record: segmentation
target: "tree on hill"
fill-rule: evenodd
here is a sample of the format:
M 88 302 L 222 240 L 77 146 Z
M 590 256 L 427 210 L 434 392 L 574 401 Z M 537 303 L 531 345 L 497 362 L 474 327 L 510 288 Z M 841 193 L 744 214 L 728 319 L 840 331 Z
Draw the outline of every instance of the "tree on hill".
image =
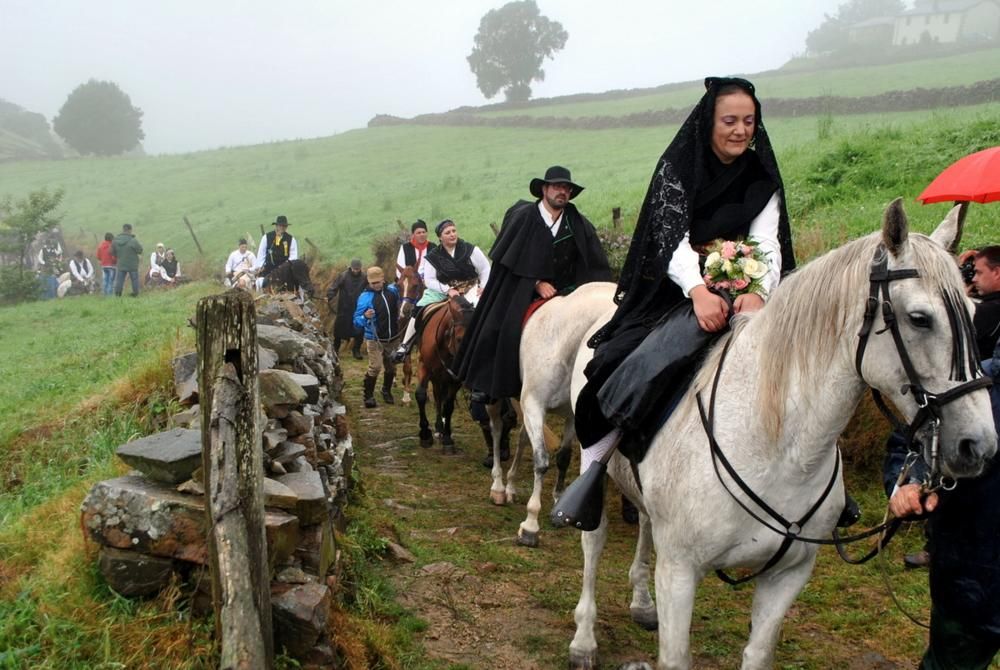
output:
M 836 14 L 832 16 L 825 14 L 823 23 L 819 27 L 808 33 L 806 40 L 807 51 L 814 54 L 837 52 L 849 47 L 849 32 L 852 25 L 874 18 L 895 16 L 903 12 L 906 8 L 902 0 L 850 0 L 838 7 Z
M 8 198 L 0 203 L 0 252 L 17 259 L 17 263 L 3 266 L 0 270 L 0 298 L 7 302 L 15 302 L 39 297 L 38 284 L 33 272 L 29 272 L 31 247 L 38 234 L 50 230 L 58 225 L 63 216 L 52 213 L 59 207 L 64 194 L 61 188 L 50 194 L 47 189 L 32 192 L 25 198 L 14 203 Z
M 91 80 L 73 90 L 53 121 L 53 128 L 68 144 L 82 154 L 115 155 L 135 148 L 144 137 L 142 126 L 142 110 L 132 105 L 130 98 L 114 82 Z
M 509 3 L 484 15 L 474 40 L 474 47 L 467 60 L 477 79 L 477 86 L 489 100 L 503 89 L 508 102 L 523 102 L 531 97 L 530 83 L 535 80 L 544 81 L 545 73 L 541 66 L 544 59 L 565 47 L 568 35 L 560 23 L 541 15 L 534 0 L 522 0 Z

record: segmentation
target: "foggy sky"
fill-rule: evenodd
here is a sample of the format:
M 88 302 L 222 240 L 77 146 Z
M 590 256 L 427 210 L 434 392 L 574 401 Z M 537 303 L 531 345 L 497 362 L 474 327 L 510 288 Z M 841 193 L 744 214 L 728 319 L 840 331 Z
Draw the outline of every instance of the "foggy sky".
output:
M 151 154 L 329 135 L 362 126 L 376 113 L 408 116 L 485 103 L 466 61 L 482 15 L 506 0 L 283 0 L 151 0 L 0 0 L 0 97 L 52 119 L 72 89 L 91 78 L 115 81 L 144 112 L 145 148 Z M 717 74 L 750 73 L 775 68 L 804 50 L 805 35 L 846 0 L 699 0 L 680 2 L 673 0 L 536 0 L 542 14 L 561 22 L 570 35 L 565 49 L 544 64 L 547 80 L 533 84 L 534 97 L 652 86 Z

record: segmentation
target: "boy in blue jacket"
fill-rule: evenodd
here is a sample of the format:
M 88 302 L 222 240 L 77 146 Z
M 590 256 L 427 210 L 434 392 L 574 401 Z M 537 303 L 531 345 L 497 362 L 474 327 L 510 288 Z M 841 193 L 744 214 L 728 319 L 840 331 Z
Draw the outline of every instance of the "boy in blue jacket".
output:
M 368 354 L 369 366 L 364 379 L 364 404 L 366 408 L 375 408 L 374 388 L 380 371 L 385 369 L 382 391 L 383 400 L 388 404 L 393 404 L 394 400 L 391 391 L 395 374 L 395 366 L 391 355 L 398 345 L 400 339 L 399 322 L 399 294 L 396 285 L 385 286 L 383 269 L 374 265 L 367 270 L 368 287 L 359 295 L 353 320 L 356 327 L 363 330 L 365 342 Z

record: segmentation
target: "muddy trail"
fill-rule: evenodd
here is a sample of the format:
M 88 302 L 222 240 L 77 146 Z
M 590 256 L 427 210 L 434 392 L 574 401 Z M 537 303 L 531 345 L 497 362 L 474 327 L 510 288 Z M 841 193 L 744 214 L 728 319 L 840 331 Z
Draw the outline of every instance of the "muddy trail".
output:
M 418 660 L 399 660 L 398 667 L 527 670 L 564 668 L 575 628 L 573 613 L 579 593 L 582 564 L 579 532 L 553 529 L 547 523 L 555 477 L 554 465 L 546 478 L 539 548 L 530 549 L 513 543 L 532 484 L 529 454 L 520 466 L 515 504 L 499 507 L 489 502 L 490 473 L 481 463 L 487 449 L 478 426 L 469 418 L 465 396 L 460 399 L 454 416 L 456 455 L 445 455 L 439 443 L 426 449 L 419 446 L 417 405 L 402 406 L 397 382 L 395 406 L 380 401 L 375 409 L 364 409 L 361 402 L 362 361 L 344 361 L 346 384 L 344 396 L 350 410 L 366 518 L 389 545 L 377 570 L 393 585 L 397 603 L 423 624 L 412 634 L 424 655 Z M 822 548 L 814 576 L 788 614 L 777 653 L 775 668 L 906 668 L 915 666 L 924 645 L 923 631 L 908 623 L 891 601 L 882 580 L 885 574 L 905 606 L 926 618 L 926 573 L 902 571 L 899 557 L 920 545 L 921 533 L 916 529 L 904 534 L 884 563 L 875 561 L 861 568 L 843 564 L 832 549 Z M 638 529 L 621 521 L 619 494 L 610 484 L 606 503 L 611 527 L 598 576 L 598 619 L 596 629 L 602 668 L 616 668 L 627 661 L 646 661 L 655 667 L 656 633 L 643 630 L 629 618 L 630 589 L 627 574 Z M 696 669 L 738 668 L 748 630 L 752 588 L 732 588 L 710 576 L 699 587 L 692 624 L 691 645 Z M 854 490 L 868 510 L 879 502 L 877 486 Z M 570 480 L 578 469 L 575 455 Z

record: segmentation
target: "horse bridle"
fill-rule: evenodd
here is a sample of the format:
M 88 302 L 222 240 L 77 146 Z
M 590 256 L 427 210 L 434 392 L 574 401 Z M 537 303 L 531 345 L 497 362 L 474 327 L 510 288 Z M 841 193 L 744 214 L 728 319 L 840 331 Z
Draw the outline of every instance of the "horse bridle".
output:
M 914 444 L 916 435 L 921 426 L 930 418 L 931 444 L 931 458 L 929 480 L 924 484 L 930 489 L 943 488 L 947 490 L 953 489 L 956 483 L 953 479 L 943 476 L 940 471 L 939 442 L 942 407 L 973 391 L 991 387 L 992 381 L 988 376 L 981 375 L 941 393 L 930 392 L 922 384 L 905 346 L 890 296 L 890 283 L 895 280 L 920 277 L 917 269 L 888 270 L 888 252 L 882 243 L 877 248 L 871 263 L 869 292 L 855 358 L 855 368 L 860 378 L 867 384 L 861 369 L 869 337 L 871 333 L 876 313 L 881 305 L 884 328 L 876 333 L 890 332 L 908 380 L 901 390 L 903 394 L 911 392 L 918 407 L 917 413 L 909 424 L 897 417 L 884 401 L 880 392 L 869 384 L 874 403 L 898 433 L 905 435 L 908 451 L 915 452 Z M 964 349 L 961 328 L 969 329 L 968 313 L 962 309 L 962 319 L 957 319 L 949 305 L 949 316 L 952 332 L 953 360 L 961 360 Z M 973 375 L 978 371 L 973 367 Z
M 876 404 L 896 430 L 905 431 L 908 449 L 913 452 L 914 437 L 922 424 L 930 417 L 932 438 L 931 485 L 954 489 L 954 481 L 943 482 L 939 471 L 938 450 L 942 407 L 971 392 L 992 386 L 989 377 L 981 376 L 939 394 L 931 393 L 922 385 L 905 347 L 890 297 L 890 281 L 920 277 L 917 269 L 888 270 L 888 251 L 880 244 L 873 257 L 869 278 L 870 286 L 855 359 L 855 366 L 859 376 L 869 387 Z M 901 519 L 893 519 L 851 536 L 841 537 L 835 528 L 832 539 L 804 537 L 800 535 L 802 528 L 820 507 L 831 491 L 839 474 L 841 459 L 839 449 L 832 474 L 821 495 L 798 521 L 789 521 L 771 507 L 745 483 L 725 456 L 714 435 L 715 399 L 723 365 L 733 340 L 732 336 L 725 344 L 712 384 L 709 406 L 707 413 L 699 391 L 696 396 L 702 423 L 709 441 L 713 465 L 718 480 L 725 490 L 750 516 L 783 539 L 778 549 L 761 569 L 741 578 L 733 578 L 720 569 L 715 573 L 725 583 L 736 585 L 752 580 L 778 563 L 795 541 L 821 545 L 835 545 L 844 561 L 854 564 L 867 562 L 886 546 L 901 524 Z M 907 425 L 891 411 L 877 390 L 864 379 L 861 367 L 878 306 L 881 306 L 885 328 L 875 333 L 890 332 L 908 378 L 902 392 L 913 392 L 919 409 L 911 422 Z M 875 546 L 859 559 L 850 559 L 841 546 L 882 533 Z M 780 527 L 770 523 L 735 495 L 722 478 L 719 467 L 720 463 L 744 494 Z M 954 346 L 960 352 L 961 345 L 957 342 L 961 337 L 955 317 L 950 315 Z

